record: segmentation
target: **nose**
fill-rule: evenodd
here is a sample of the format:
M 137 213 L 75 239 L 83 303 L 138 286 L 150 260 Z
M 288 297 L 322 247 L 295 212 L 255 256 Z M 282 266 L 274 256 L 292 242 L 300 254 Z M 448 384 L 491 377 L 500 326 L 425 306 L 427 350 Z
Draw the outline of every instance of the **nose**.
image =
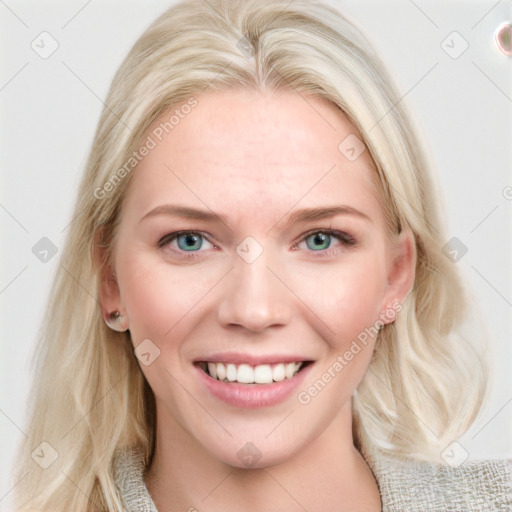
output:
M 235 255 L 234 269 L 229 273 L 218 309 L 218 319 L 221 325 L 228 327 L 238 326 L 253 332 L 261 332 L 270 327 L 284 326 L 290 322 L 292 314 L 292 302 L 291 293 L 277 276 L 281 272 L 269 267 L 265 251 L 255 262 L 249 263 Z

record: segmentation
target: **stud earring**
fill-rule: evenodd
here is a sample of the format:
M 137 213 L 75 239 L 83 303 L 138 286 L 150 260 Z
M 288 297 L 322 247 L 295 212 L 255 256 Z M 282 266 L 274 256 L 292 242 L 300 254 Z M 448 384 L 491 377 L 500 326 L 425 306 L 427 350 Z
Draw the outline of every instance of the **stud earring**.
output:
M 122 327 L 121 324 L 123 317 L 119 311 L 115 311 L 111 313 L 104 319 L 107 326 L 111 329 L 117 332 L 124 332 L 128 329 Z

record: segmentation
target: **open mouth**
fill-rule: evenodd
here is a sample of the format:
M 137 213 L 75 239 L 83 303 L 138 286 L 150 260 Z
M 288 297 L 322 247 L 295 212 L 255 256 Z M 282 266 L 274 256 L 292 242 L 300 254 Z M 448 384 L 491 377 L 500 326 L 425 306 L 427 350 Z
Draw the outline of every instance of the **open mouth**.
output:
M 275 382 L 281 382 L 285 380 L 291 379 L 299 372 L 313 362 L 311 361 L 301 361 L 284 363 L 266 364 L 256 365 L 201 361 L 196 363 L 204 372 L 212 378 L 224 382 L 229 382 L 245 384 L 271 384 Z

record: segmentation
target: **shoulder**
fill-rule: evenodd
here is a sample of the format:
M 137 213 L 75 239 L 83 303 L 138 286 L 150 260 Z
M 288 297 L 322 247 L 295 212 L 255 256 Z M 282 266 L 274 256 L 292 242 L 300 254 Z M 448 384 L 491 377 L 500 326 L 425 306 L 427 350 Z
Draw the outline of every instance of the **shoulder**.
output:
M 145 462 L 142 450 L 137 448 L 116 451 L 114 456 L 112 465 L 114 481 L 125 507 L 126 512 L 157 512 L 156 507 L 148 491 L 144 481 Z
M 374 457 L 367 461 L 372 469 L 379 485 L 384 512 L 391 512 L 407 510 L 408 512 L 421 511 L 444 511 L 448 510 L 475 511 L 489 510 L 496 511 L 512 510 L 512 459 L 469 460 L 459 465 L 443 465 L 413 460 L 405 460 L 389 457 Z

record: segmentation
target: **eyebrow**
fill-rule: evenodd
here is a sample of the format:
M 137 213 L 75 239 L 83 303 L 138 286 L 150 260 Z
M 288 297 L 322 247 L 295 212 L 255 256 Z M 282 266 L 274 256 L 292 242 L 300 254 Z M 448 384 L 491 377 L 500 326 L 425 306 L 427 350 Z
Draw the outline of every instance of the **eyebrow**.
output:
M 334 205 L 332 206 L 306 208 L 300 209 L 293 212 L 286 223 L 286 227 L 294 223 L 320 220 L 338 215 L 352 215 L 373 223 L 372 219 L 365 213 L 355 208 L 348 205 Z M 186 206 L 166 204 L 158 206 L 143 216 L 139 222 L 149 218 L 161 215 L 167 215 L 180 217 L 188 219 L 199 220 L 213 222 L 221 222 L 227 225 L 227 220 L 225 216 L 211 211 L 198 209 Z
M 291 214 L 286 224 L 287 226 L 296 222 L 315 221 L 320 220 L 338 215 L 351 215 L 359 217 L 371 223 L 374 221 L 365 213 L 355 208 L 348 205 L 333 205 L 335 206 L 330 206 L 314 208 L 306 208 L 297 210 Z

